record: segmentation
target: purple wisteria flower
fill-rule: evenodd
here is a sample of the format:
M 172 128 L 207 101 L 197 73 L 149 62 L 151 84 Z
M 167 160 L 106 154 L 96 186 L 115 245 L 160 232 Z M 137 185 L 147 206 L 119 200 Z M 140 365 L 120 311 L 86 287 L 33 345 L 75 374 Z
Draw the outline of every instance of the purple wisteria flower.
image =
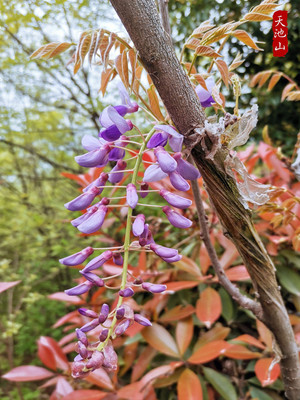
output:
M 194 180 L 200 178 L 200 174 L 199 170 L 192 165 L 192 164 L 187 161 L 182 159 L 182 156 L 180 152 L 178 152 L 173 155 L 173 157 L 177 162 L 177 171 L 184 179 L 189 180 Z
M 126 193 L 126 197 L 127 203 L 133 210 L 137 205 L 138 201 L 138 197 L 136 189 L 136 186 L 133 184 L 131 183 L 127 185 Z
M 61 264 L 69 266 L 74 266 L 79 265 L 87 259 L 94 251 L 95 250 L 91 247 L 86 247 L 86 248 L 74 254 L 61 259 L 59 261 Z
M 177 166 L 177 162 L 172 157 L 162 146 L 157 146 L 159 147 L 155 148 L 154 153 L 157 159 L 159 165 L 162 171 L 166 173 L 169 173 L 176 170 Z
M 97 187 L 99 191 L 98 194 L 101 194 L 108 179 L 108 174 L 104 172 L 102 172 L 99 177 L 90 184 L 85 188 L 83 190 L 84 193 L 88 191 L 94 187 Z
M 154 126 L 154 128 L 160 131 L 167 133 L 169 136 L 169 144 L 172 150 L 176 152 L 178 152 L 182 150 L 183 138 L 183 136 L 176 131 L 176 129 L 169 125 L 158 125 Z
M 135 236 L 139 236 L 144 232 L 145 226 L 145 216 L 142 214 L 138 214 L 135 219 L 132 225 L 132 231 L 134 235 Z
M 159 146 L 165 147 L 164 146 L 167 144 L 169 136 L 167 132 L 156 132 L 151 138 L 147 144 L 147 148 L 155 148 Z
M 89 291 L 90 289 L 93 285 L 94 284 L 89 281 L 86 281 L 70 289 L 65 290 L 65 293 L 70 296 L 79 295 L 83 294 Z
M 122 135 L 119 140 L 115 142 L 115 146 L 118 146 L 112 149 L 109 154 L 109 161 L 117 161 L 124 158 L 125 154 L 125 149 L 119 148 L 121 147 L 125 147 L 128 145 L 129 141 L 127 137 L 123 135 Z
M 91 204 L 100 191 L 97 187 L 92 187 L 91 189 L 83 193 L 79 196 L 64 205 L 68 210 L 73 211 L 77 211 L 85 209 Z
M 113 167 L 108 179 L 111 183 L 118 183 L 122 180 L 124 176 L 124 172 L 121 171 L 124 171 L 126 168 L 127 164 L 125 161 L 121 160 L 119 160 L 114 167 Z M 122 172 L 119 172 L 120 171 Z
M 144 175 L 143 181 L 146 182 L 153 182 L 161 180 L 168 176 L 168 174 L 162 171 L 162 170 L 158 164 L 153 164 L 148 167 L 145 172 Z
M 169 176 L 172 186 L 176 189 L 180 191 L 188 191 L 190 188 L 190 186 L 188 182 L 182 177 L 180 173 L 175 170 L 176 171 L 171 172 Z
M 105 128 L 100 131 L 99 136 L 109 142 L 115 141 L 120 138 L 120 136 L 131 130 L 134 126 L 130 120 L 125 120 L 114 107 L 108 105 L 103 111 L 100 116 L 100 123 Z
M 85 220 L 79 225 L 77 227 L 78 230 L 83 233 L 88 234 L 94 233 L 100 229 L 104 221 L 108 208 L 105 206 L 101 205 L 96 212 L 95 212 Z
M 211 95 L 213 87 L 215 86 L 215 83 L 213 77 L 210 77 L 205 80 L 205 83 L 208 90 L 206 90 L 199 84 L 195 89 L 201 104 L 201 106 L 205 108 L 208 107 L 212 106 L 212 103 L 215 103 L 215 101 Z
M 178 228 L 182 228 L 183 229 L 188 228 L 192 225 L 192 221 L 173 210 L 168 206 L 164 206 L 162 209 L 162 210 L 166 215 L 170 223 L 174 226 Z
M 192 201 L 188 199 L 173 193 L 165 189 L 161 189 L 159 193 L 168 203 L 177 208 L 184 209 L 188 208 L 192 203 Z
M 131 100 L 125 87 L 123 83 L 119 81 L 118 85 L 119 93 L 121 98 L 122 104 L 120 105 L 114 106 L 114 107 L 118 112 L 122 117 L 128 113 L 133 113 L 137 111 L 138 111 L 139 107 L 137 103 L 132 101 Z
M 108 157 L 110 150 L 111 152 L 111 148 L 110 144 L 106 143 L 107 144 L 103 144 L 100 148 L 90 151 L 83 155 L 77 156 L 76 155 L 75 160 L 80 166 L 85 167 L 91 168 L 92 167 L 101 167 L 106 165 L 108 161 Z
M 84 268 L 82 271 L 82 273 L 86 273 L 94 270 L 99 268 L 106 262 L 111 259 L 113 255 L 112 251 L 108 250 L 106 251 L 105 251 L 100 255 L 91 260 Z

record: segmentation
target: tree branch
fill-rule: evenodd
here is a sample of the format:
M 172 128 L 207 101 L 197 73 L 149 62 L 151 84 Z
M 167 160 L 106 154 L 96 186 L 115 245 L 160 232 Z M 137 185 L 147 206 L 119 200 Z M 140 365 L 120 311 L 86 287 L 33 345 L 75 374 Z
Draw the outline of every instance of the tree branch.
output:
M 224 162 L 229 153 L 227 149 L 223 148 L 217 151 L 213 160 L 206 158 L 206 153 L 199 143 L 192 148 L 192 155 L 198 168 L 203 176 L 207 191 L 221 223 L 236 246 L 251 277 L 254 286 L 257 290 L 262 308 L 264 321 L 274 335 L 282 354 L 281 363 L 281 371 L 288 400 L 300 400 L 300 369 L 298 355 L 298 351 L 293 332 L 280 292 L 276 279 L 274 266 L 263 245 L 253 225 L 250 212 L 244 208 L 239 199 L 240 195 L 235 180 L 227 174 Z M 128 32 L 134 44 L 145 67 L 150 75 L 175 126 L 186 138 L 194 134 L 198 135 L 197 127 L 201 130 L 204 126 L 205 115 L 196 94 L 179 62 L 169 40 L 166 39 L 165 32 L 161 25 L 155 4 L 153 0 L 110 0 Z M 209 150 L 213 145 L 206 136 L 206 144 Z

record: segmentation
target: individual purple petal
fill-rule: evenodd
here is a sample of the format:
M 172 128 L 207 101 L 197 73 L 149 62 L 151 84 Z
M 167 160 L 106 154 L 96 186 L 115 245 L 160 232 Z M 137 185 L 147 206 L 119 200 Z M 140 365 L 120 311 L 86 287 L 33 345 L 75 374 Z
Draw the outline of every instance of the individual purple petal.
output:
M 130 324 L 130 320 L 127 319 L 122 322 L 115 328 L 115 332 L 116 336 L 120 336 L 120 335 L 124 334 L 125 331 L 129 328 Z
M 206 90 L 200 85 L 198 85 L 195 89 L 198 97 L 203 108 L 204 107 L 208 107 L 210 106 L 215 102 L 212 96 L 211 97 L 212 90 L 215 85 L 213 77 L 210 77 L 205 80 L 206 86 L 208 90 Z
M 158 164 L 155 164 L 151 165 L 146 169 L 143 180 L 145 182 L 152 182 L 159 181 L 167 177 L 167 174 L 161 170 L 160 166 Z
M 119 140 L 115 142 L 115 146 L 119 146 L 112 149 L 109 155 L 109 160 L 112 161 L 116 161 L 124 158 L 125 154 L 125 149 L 118 148 L 121 147 L 126 147 L 128 143 L 128 139 L 126 136 L 122 135 Z
M 162 131 L 167 133 L 170 135 L 169 138 L 169 144 L 173 151 L 181 151 L 182 146 L 183 142 L 183 136 L 175 130 L 176 129 L 169 125 L 156 125 L 154 128 L 158 130 L 162 130 Z
M 141 325 L 146 326 L 152 326 L 152 324 L 148 319 L 144 317 L 139 314 L 134 314 L 134 320 Z
M 174 171 L 170 173 L 169 176 L 172 186 L 176 189 L 180 191 L 187 191 L 190 189 L 190 185 L 189 184 L 177 171 Z
M 105 186 L 106 183 L 108 179 L 108 174 L 104 172 L 102 172 L 99 177 L 90 184 L 85 188 L 84 187 L 83 192 L 87 192 L 88 191 L 92 188 L 95 187 L 99 188 L 99 194 L 101 194 L 104 189 L 105 188 L 100 186 Z
M 184 209 L 188 208 L 192 203 L 192 201 L 188 199 L 173 193 L 165 189 L 161 189 L 159 193 L 168 203 L 177 208 Z
M 127 113 L 132 113 L 137 111 L 139 107 L 137 103 L 131 101 L 130 97 L 123 83 L 121 82 L 119 82 L 118 87 L 120 96 L 122 100 L 122 104 L 126 106 L 127 108 Z M 116 106 L 119 107 L 121 106 Z
M 73 220 L 71 220 L 71 224 L 75 227 L 79 226 L 79 225 L 85 221 L 94 213 L 98 210 L 98 206 L 94 205 L 95 206 L 88 207 L 90 208 L 86 210 L 88 211 L 77 218 Z
M 131 297 L 135 294 L 134 293 L 133 289 L 128 287 L 128 288 L 123 289 L 119 291 L 119 295 L 122 297 Z
M 120 182 L 123 178 L 124 174 L 124 172 L 117 172 L 120 171 L 124 171 L 126 168 L 127 164 L 125 161 L 121 160 L 119 160 L 113 168 L 110 174 L 109 175 L 109 181 L 112 183 L 116 183 Z
M 86 346 L 88 346 L 88 340 L 86 334 L 80 330 L 81 329 L 76 328 L 76 334 L 79 341 L 81 342 Z
M 83 378 L 84 376 L 88 375 L 88 371 L 85 371 L 86 366 L 85 362 L 81 361 L 73 360 L 75 361 L 72 366 L 72 371 L 71 376 L 75 379 Z
M 169 263 L 171 263 L 179 261 L 182 259 L 182 255 L 177 254 L 176 256 L 167 258 L 165 257 L 161 257 L 163 260 Z
M 147 148 L 151 149 L 152 148 L 157 148 L 155 147 L 160 146 L 164 147 L 167 144 L 169 135 L 165 132 L 156 132 L 158 133 L 154 133 L 154 134 L 150 139 L 147 144 Z
M 140 235 L 139 240 L 139 244 L 142 246 L 148 245 L 155 242 L 154 241 L 151 232 L 149 229 L 149 225 L 147 224 L 145 224 L 145 227 L 143 233 Z
M 95 250 L 91 247 L 86 247 L 86 248 L 72 255 L 66 257 L 59 260 L 60 263 L 64 265 L 71 266 L 79 265 L 87 259 L 94 251 Z
M 178 250 L 169 248 L 164 246 L 158 245 L 154 243 L 151 243 L 150 245 L 150 249 L 155 252 L 158 256 L 168 258 L 176 256 L 178 254 Z
M 115 124 L 110 126 L 104 129 L 99 132 L 99 137 L 102 138 L 107 141 L 112 142 L 120 138 L 121 134 L 121 133 Z
M 192 225 L 192 221 L 173 210 L 169 207 L 168 206 L 164 206 L 162 209 L 162 210 L 166 215 L 170 223 L 174 226 L 178 228 L 182 228 L 183 229 L 188 228 Z
M 84 293 L 88 292 L 93 285 L 91 282 L 87 281 L 85 281 L 85 282 L 74 287 L 70 289 L 68 289 L 64 291 L 67 295 L 72 296 L 76 295 L 80 295 Z
M 92 202 L 97 195 L 99 194 L 99 190 L 95 186 L 88 191 L 84 193 L 83 193 L 74 199 L 69 202 L 64 204 L 64 205 L 68 210 L 73 211 L 77 211 L 86 209 Z
M 106 214 L 108 210 L 106 206 L 101 205 L 98 210 L 94 213 L 86 220 L 84 222 L 77 226 L 77 229 L 81 232 L 88 234 L 93 233 L 100 229 L 104 221 Z
M 126 193 L 126 197 L 127 203 L 133 210 L 135 208 L 138 202 L 138 197 L 136 189 L 136 186 L 133 184 L 131 183 L 127 185 Z
M 122 256 L 121 253 L 113 253 L 113 262 L 117 265 L 121 266 L 123 265 L 123 261 L 124 261 Z
M 98 368 L 102 365 L 104 358 L 104 356 L 102 352 L 95 350 L 92 355 L 90 359 L 87 361 L 86 366 L 87 369 L 91 369 L 94 370 Z
M 161 146 L 155 148 L 154 153 L 158 161 L 160 167 L 163 172 L 168 173 L 172 172 L 173 170 L 174 172 L 177 167 L 177 163 L 167 151 Z
M 101 324 L 105 322 L 109 314 L 110 309 L 109 308 L 108 304 L 104 303 L 101 308 L 101 309 L 98 320 L 99 320 L 99 324 L 100 322 Z
M 100 255 L 91 260 L 84 268 L 82 271 L 82 273 L 87 273 L 91 271 L 99 268 L 106 262 L 110 259 L 111 259 L 113 255 L 112 251 L 108 250 L 106 251 L 105 251 Z
M 98 318 L 98 314 L 95 311 L 84 308 L 79 308 L 78 311 L 81 315 L 91 318 Z
M 76 162 L 81 166 L 90 168 L 93 167 L 98 167 L 106 165 L 108 161 L 108 155 L 111 150 L 110 144 L 106 144 L 96 150 L 93 150 L 85 154 L 78 156 L 75 157 Z
M 84 360 L 83 359 L 80 354 L 76 354 L 78 355 L 76 357 L 75 355 L 74 362 L 80 361 Z
M 108 128 L 114 124 L 121 134 L 123 134 L 132 129 L 133 126 L 131 122 L 124 119 L 117 111 L 113 106 L 109 106 L 105 108 L 101 114 L 100 118 L 100 122 L 103 127 Z
M 143 182 L 140 187 L 140 189 L 139 193 L 141 198 L 145 198 L 148 194 L 149 193 L 148 191 L 149 185 L 147 183 Z
M 193 180 L 197 179 L 201 176 L 200 173 L 197 168 L 187 161 L 182 159 L 181 153 L 179 152 L 173 155 L 174 158 L 177 162 L 177 169 L 176 169 L 183 178 L 187 180 Z
M 89 322 L 80 328 L 81 331 L 84 332 L 88 332 L 93 329 L 97 327 L 99 324 L 98 318 L 96 319 L 95 319 Z
M 103 329 L 100 334 L 99 337 L 100 342 L 104 342 L 107 338 L 109 331 L 109 329 Z
M 89 151 L 97 150 L 98 149 L 104 145 L 105 143 L 104 141 L 94 137 L 90 135 L 84 135 L 84 136 L 82 139 L 81 143 L 83 147 L 84 148 Z
M 142 214 L 138 214 L 134 221 L 132 225 L 132 231 L 134 235 L 138 237 L 139 236 L 143 233 L 145 226 L 145 216 Z
M 89 272 L 78 271 L 86 278 L 84 279 L 86 279 L 91 282 L 95 285 L 99 287 L 103 287 L 104 285 L 104 281 L 97 275 L 93 273 Z
M 167 289 L 167 287 L 166 285 L 158 284 L 152 284 L 148 282 L 144 282 L 142 285 L 142 288 L 152 293 L 161 293 Z
M 116 311 L 116 319 L 120 320 L 124 317 L 125 313 L 125 308 L 123 307 L 119 307 Z

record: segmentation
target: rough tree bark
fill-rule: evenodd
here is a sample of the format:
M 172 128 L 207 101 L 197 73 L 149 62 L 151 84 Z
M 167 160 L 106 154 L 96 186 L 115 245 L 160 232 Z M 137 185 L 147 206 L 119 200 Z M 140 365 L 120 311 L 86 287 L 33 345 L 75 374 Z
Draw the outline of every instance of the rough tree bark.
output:
M 273 333 L 281 353 L 281 371 L 285 387 L 286 395 L 289 400 L 300 400 L 300 370 L 297 346 L 294 337 L 287 312 L 282 299 L 276 278 L 274 266 L 263 245 L 254 227 L 251 217 L 251 213 L 245 209 L 239 200 L 240 196 L 234 179 L 227 174 L 224 163 L 228 150 L 224 148 L 218 151 L 213 160 L 208 159 L 200 144 L 196 144 L 192 151 L 193 158 L 203 177 L 206 189 L 226 234 L 235 244 L 247 268 L 263 310 L 262 320 Z M 185 136 L 187 143 L 189 137 L 194 134 L 196 129 L 204 126 L 205 114 L 184 70 L 181 66 L 173 48 L 161 24 L 154 0 L 110 0 L 129 34 L 147 71 L 150 75 L 171 118 L 178 131 Z M 209 138 L 205 138 L 207 146 L 211 145 Z

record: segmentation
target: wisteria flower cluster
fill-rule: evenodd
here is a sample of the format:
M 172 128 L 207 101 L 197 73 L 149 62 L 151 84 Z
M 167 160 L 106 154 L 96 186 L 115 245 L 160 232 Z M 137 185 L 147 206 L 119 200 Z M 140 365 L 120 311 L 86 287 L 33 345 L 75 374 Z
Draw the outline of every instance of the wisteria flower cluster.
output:
M 180 210 L 188 208 L 192 202 L 188 199 L 164 188 L 157 190 L 149 190 L 149 182 L 160 181 L 168 176 L 174 189 L 184 192 L 190 189 L 189 181 L 199 178 L 199 171 L 183 158 L 182 151 L 183 137 L 170 125 L 157 125 L 146 135 L 141 134 L 137 128 L 139 135 L 128 134 L 134 127 L 133 123 L 124 117 L 128 114 L 138 112 L 138 105 L 130 99 L 125 87 L 121 84 L 119 88 L 122 101 L 120 105 L 106 107 L 101 114 L 100 121 L 102 127 L 98 138 L 86 135 L 82 140 L 83 147 L 87 150 L 85 154 L 75 157 L 76 162 L 82 167 L 105 167 L 114 164 L 110 172 L 102 172 L 98 178 L 84 189 L 82 194 L 64 205 L 70 211 L 87 210 L 80 216 L 72 220 L 71 224 L 84 234 L 96 233 L 103 225 L 109 207 L 115 207 L 111 202 L 113 198 L 101 197 L 103 190 L 110 187 L 124 190 L 127 210 L 127 222 L 123 246 L 101 249 L 88 247 L 59 261 L 66 266 L 74 266 L 82 264 L 96 251 L 101 250 L 101 254 L 90 260 L 80 272 L 85 281 L 65 292 L 68 296 L 85 294 L 93 287 L 104 287 L 106 278 L 100 278 L 99 271 L 105 262 L 112 261 L 122 268 L 121 282 L 118 292 L 118 301 L 115 309 L 110 309 L 108 304 L 103 303 L 99 314 L 92 310 L 80 308 L 79 313 L 92 320 L 76 331 L 78 340 L 77 347 L 78 354 L 74 359 L 72 376 L 77 379 L 102 366 L 108 370 L 115 370 L 117 366 L 117 357 L 112 344 L 112 339 L 121 335 L 135 322 L 145 326 L 151 326 L 151 322 L 142 315 L 136 313 L 122 300 L 133 296 L 136 288 L 152 293 L 162 293 L 168 288 L 164 285 L 148 282 L 139 277 L 128 276 L 128 260 L 130 251 L 146 250 L 154 253 L 164 261 L 168 263 L 179 261 L 181 257 L 177 250 L 163 246 L 155 242 L 144 214 L 137 210 L 149 205 L 140 202 L 151 192 L 156 192 L 169 204 L 161 207 L 166 217 L 174 227 L 185 229 L 192 225 L 192 221 L 184 216 Z M 139 175 L 143 154 L 150 151 L 154 152 L 155 160 L 145 171 L 141 181 Z M 99 332 L 99 341 L 91 343 L 86 334 L 98 326 Z M 125 158 L 130 146 L 138 146 L 139 150 L 134 157 Z M 120 185 L 125 173 L 131 173 L 131 182 L 126 185 Z M 127 168 L 128 159 L 135 159 L 135 165 L 132 170 Z M 141 141 L 131 140 L 140 135 Z M 211 100 L 203 93 L 207 103 Z M 97 202 L 92 204 L 97 197 Z

